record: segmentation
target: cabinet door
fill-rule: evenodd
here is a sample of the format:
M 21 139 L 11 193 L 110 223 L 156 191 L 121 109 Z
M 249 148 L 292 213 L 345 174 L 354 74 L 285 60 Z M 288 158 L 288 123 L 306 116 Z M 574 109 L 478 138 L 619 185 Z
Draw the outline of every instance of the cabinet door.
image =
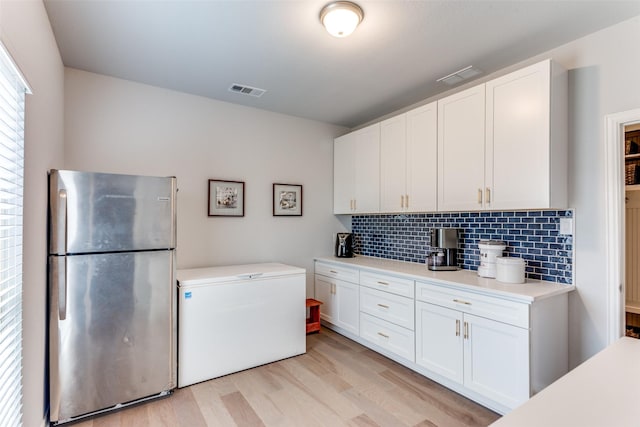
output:
M 485 111 L 485 85 L 482 84 L 438 101 L 438 211 L 458 211 L 483 209 L 484 197 Z
M 335 306 L 333 322 L 336 326 L 342 327 L 344 329 L 357 335 L 359 334 L 359 285 L 338 280 L 335 283 Z
M 438 374 L 461 384 L 463 383 L 463 348 L 462 313 L 454 310 L 423 302 L 416 302 L 416 363 Z
M 490 201 L 487 205 L 492 209 L 512 209 L 545 208 L 550 207 L 550 61 L 545 61 L 493 80 L 486 84 L 487 107 L 486 112 L 486 185 L 491 191 Z
M 508 407 L 513 408 L 524 402 L 530 397 L 529 376 L 529 330 L 509 325 L 473 315 L 465 314 L 463 332 L 465 328 L 468 336 L 464 341 L 464 386 Z
M 355 171 L 355 213 L 379 213 L 380 204 L 380 122 L 355 132 L 355 150 L 353 154 Z
M 334 214 L 348 214 L 352 212 L 355 195 L 355 172 L 354 165 L 355 159 L 354 155 L 355 151 L 355 136 L 352 134 L 348 134 L 335 139 L 334 144 Z
M 380 133 L 380 208 L 381 212 L 397 212 L 405 210 L 406 186 L 406 161 L 407 157 L 406 148 L 406 139 L 407 135 L 406 128 L 406 115 L 403 114 L 381 122 Z
M 335 324 L 336 300 L 334 291 L 335 287 L 335 279 L 328 278 L 320 275 L 315 275 L 315 282 L 314 297 L 315 299 L 323 302 L 320 308 L 320 315 L 321 319 L 333 324 Z
M 437 204 L 437 101 L 410 111 L 406 115 L 406 185 L 405 210 L 412 212 L 436 211 Z

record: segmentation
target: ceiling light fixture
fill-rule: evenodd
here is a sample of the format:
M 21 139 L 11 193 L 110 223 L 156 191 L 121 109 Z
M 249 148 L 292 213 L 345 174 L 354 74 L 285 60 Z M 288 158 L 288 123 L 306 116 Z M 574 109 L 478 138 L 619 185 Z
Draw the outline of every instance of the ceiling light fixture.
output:
M 330 35 L 337 37 L 346 37 L 352 33 L 364 18 L 364 14 L 361 8 L 355 3 L 347 1 L 335 1 L 324 6 L 320 13 L 320 20 Z

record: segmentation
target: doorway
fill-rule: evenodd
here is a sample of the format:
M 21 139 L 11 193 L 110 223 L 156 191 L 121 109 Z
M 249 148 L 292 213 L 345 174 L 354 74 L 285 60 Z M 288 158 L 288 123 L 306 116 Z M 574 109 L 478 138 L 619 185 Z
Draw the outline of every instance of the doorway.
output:
M 624 235 L 625 247 L 624 296 L 625 306 L 625 335 L 635 338 L 640 338 L 640 261 L 640 212 L 640 124 L 624 125 L 624 154 L 625 176 L 624 180 L 625 192 L 625 231 Z
M 626 326 L 625 270 L 626 266 L 625 255 L 626 251 L 625 226 L 625 199 L 626 193 L 625 189 L 626 171 L 625 157 L 626 145 L 624 136 L 626 129 L 631 129 L 636 125 L 640 125 L 640 109 L 628 111 L 605 116 L 605 166 L 606 192 L 605 196 L 606 204 L 606 245 L 608 296 L 608 344 L 612 343 L 625 334 Z

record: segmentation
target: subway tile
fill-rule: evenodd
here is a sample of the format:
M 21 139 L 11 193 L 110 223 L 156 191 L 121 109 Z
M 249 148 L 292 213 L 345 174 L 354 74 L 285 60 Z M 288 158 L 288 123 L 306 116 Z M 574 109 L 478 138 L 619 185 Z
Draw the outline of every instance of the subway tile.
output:
M 486 239 L 502 240 L 507 243 L 506 256 L 519 256 L 528 260 L 527 277 L 533 279 L 540 278 L 561 283 L 571 283 L 573 264 L 573 236 L 558 236 L 559 217 L 574 217 L 573 210 L 544 210 L 542 211 L 513 211 L 380 215 L 358 215 L 352 217 L 352 229 L 355 239 L 355 252 L 364 255 L 422 263 L 430 250 L 429 229 L 436 227 L 455 228 L 460 229 L 458 260 L 462 268 L 476 270 L 479 265 L 478 241 Z

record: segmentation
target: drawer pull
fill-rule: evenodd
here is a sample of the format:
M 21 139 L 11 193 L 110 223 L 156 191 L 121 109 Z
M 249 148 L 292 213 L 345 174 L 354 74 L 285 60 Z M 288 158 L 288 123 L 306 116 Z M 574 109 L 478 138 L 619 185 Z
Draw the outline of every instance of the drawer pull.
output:
M 468 339 L 469 336 L 468 331 L 468 322 L 464 322 L 464 339 Z
M 334 274 L 338 274 L 338 272 L 333 270 L 330 270 L 330 273 Z
M 376 282 L 381 285 L 389 286 L 389 283 L 380 281 Z
M 472 305 L 472 303 L 466 301 L 455 299 L 453 299 L 454 302 L 467 305 Z
M 378 332 L 377 334 L 383 337 L 388 339 L 389 337 L 389 336 L 381 332 Z
M 458 319 L 456 319 L 456 323 L 455 336 L 458 337 L 460 336 L 460 320 Z
M 379 307 L 387 309 L 390 307 L 388 305 L 380 304 L 377 304 Z

